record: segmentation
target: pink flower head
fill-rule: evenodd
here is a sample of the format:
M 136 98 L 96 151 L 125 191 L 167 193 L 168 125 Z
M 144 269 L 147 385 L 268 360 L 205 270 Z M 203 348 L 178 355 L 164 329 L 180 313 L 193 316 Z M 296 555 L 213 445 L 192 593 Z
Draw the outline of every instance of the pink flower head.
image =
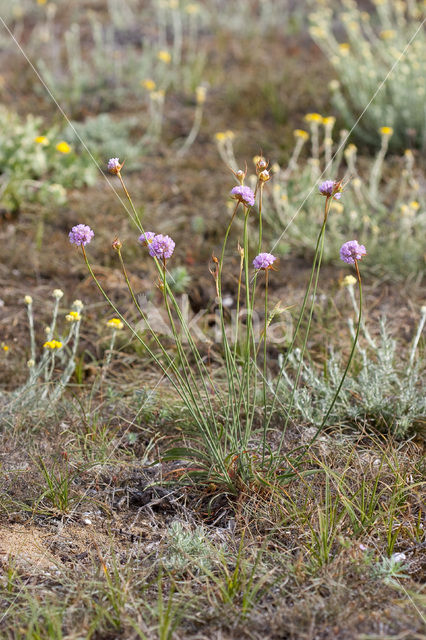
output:
M 69 237 L 70 243 L 75 244 L 80 246 L 84 246 L 90 242 L 94 236 L 93 230 L 87 225 L 79 224 L 74 226 L 69 233 Z
M 253 206 L 255 202 L 255 198 L 254 193 L 250 187 L 246 186 L 238 185 L 233 188 L 230 193 L 231 197 L 243 203 L 244 206 L 248 208 Z
M 155 236 L 155 232 L 148 231 L 146 232 L 141 234 L 138 240 L 144 246 L 146 246 L 151 243 Z
M 149 254 L 153 257 L 160 259 L 167 259 L 171 257 L 174 251 L 175 243 L 170 237 L 166 235 L 159 234 L 154 236 L 152 240 L 148 245 Z
M 119 158 L 111 158 L 108 160 L 107 167 L 109 172 L 115 174 L 117 174 L 121 169 L 123 165 L 120 163 Z
M 348 264 L 355 264 L 355 261 L 360 260 L 367 253 L 364 245 L 360 245 L 356 240 L 352 240 L 347 242 L 343 244 L 340 250 L 340 259 Z
M 276 259 L 276 257 L 269 253 L 260 253 L 254 258 L 253 263 L 253 267 L 257 270 L 266 270 L 272 268 L 273 263 Z
M 341 193 L 342 189 L 339 180 L 339 182 L 331 180 L 326 180 L 319 185 L 319 190 L 320 194 L 329 197 L 333 196 L 337 200 L 341 198 Z

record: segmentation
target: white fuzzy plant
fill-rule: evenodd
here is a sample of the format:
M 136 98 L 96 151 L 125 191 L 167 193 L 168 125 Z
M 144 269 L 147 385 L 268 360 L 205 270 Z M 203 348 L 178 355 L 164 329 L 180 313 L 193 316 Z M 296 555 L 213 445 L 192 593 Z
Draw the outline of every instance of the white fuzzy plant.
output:
M 418 346 L 426 321 L 426 306 L 423 306 L 415 335 L 405 358 L 401 358 L 396 340 L 389 335 L 384 317 L 380 323 L 380 335 L 378 339 L 373 339 L 364 323 L 360 324 L 364 340 L 358 342 L 357 349 L 359 356 L 356 371 L 348 376 L 330 417 L 336 423 L 344 424 L 367 420 L 383 431 L 387 431 L 399 438 L 404 438 L 415 428 L 416 422 L 426 416 L 426 396 L 421 391 L 421 385 L 425 364 L 418 354 Z M 304 362 L 302 366 L 302 384 L 295 394 L 295 406 L 303 420 L 314 426 L 321 424 L 324 413 L 329 405 L 336 385 L 342 375 L 343 365 L 341 356 L 332 351 L 328 359 L 322 375 L 312 363 Z M 285 396 L 291 392 L 293 385 L 292 373 L 290 368 L 284 373 L 281 393 Z M 354 285 L 352 276 L 348 276 L 345 282 L 355 313 L 359 313 L 354 293 Z M 296 370 L 299 363 L 298 354 L 295 350 L 289 358 L 291 368 Z M 348 318 L 349 329 L 353 338 L 355 333 L 353 318 Z
M 57 322 L 60 309 L 60 301 L 64 295 L 62 290 L 56 288 L 53 292 L 54 303 L 51 322 L 45 329 L 45 341 L 40 355 L 37 345 L 34 320 L 33 298 L 27 294 L 24 299 L 27 310 L 30 340 L 30 358 L 27 363 L 28 369 L 28 379 L 21 387 L 14 392 L 9 407 L 36 407 L 43 405 L 44 409 L 51 407 L 59 400 L 75 369 L 76 358 L 79 341 L 83 304 L 80 300 L 75 300 L 70 311 L 65 316 L 67 331 L 62 335 L 57 333 Z
M 426 112 L 424 108 L 425 93 L 424 78 L 422 72 L 425 62 L 426 38 L 422 23 L 424 16 L 424 3 L 416 0 L 372 0 L 377 9 L 371 13 L 365 10 L 354 0 L 343 0 L 337 3 L 329 2 L 311 14 L 311 36 L 329 59 L 339 78 L 330 83 L 334 105 L 345 121 L 346 126 L 352 127 L 365 106 L 369 105 L 356 128 L 355 134 L 369 143 L 379 143 L 378 130 L 383 125 L 393 127 L 395 133 L 391 145 L 400 149 L 408 145 L 426 147 Z M 339 24 L 339 37 L 334 29 Z

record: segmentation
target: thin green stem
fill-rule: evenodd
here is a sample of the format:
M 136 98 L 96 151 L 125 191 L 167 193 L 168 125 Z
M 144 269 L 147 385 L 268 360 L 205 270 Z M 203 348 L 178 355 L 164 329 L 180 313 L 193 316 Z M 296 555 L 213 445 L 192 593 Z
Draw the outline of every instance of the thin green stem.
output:
M 265 271 L 265 295 L 264 312 L 265 318 L 264 318 L 263 353 L 263 394 L 264 416 L 263 442 L 262 457 L 262 465 L 264 461 L 266 445 L 266 441 L 267 407 L 267 339 L 268 317 L 268 276 L 269 272 L 267 268 Z
M 295 344 L 301 325 L 304 315 L 309 295 L 314 279 L 315 273 L 317 276 L 316 281 L 318 280 L 318 276 L 321 263 L 322 254 L 321 249 L 323 245 L 323 241 L 330 203 L 329 202 L 329 198 L 326 198 L 324 218 L 322 226 L 317 239 L 312 267 L 308 284 L 304 296 L 296 325 L 291 342 L 289 346 L 283 363 L 280 368 L 277 378 L 267 425 L 268 428 L 274 412 L 279 388 L 287 363 Z
M 142 345 L 171 384 L 180 397 L 184 400 L 187 407 L 197 424 L 202 428 L 202 425 L 194 412 L 194 408 L 190 404 L 185 401 L 185 397 L 183 395 L 181 387 L 177 384 L 168 371 L 147 344 L 129 323 L 126 319 L 120 312 L 106 293 L 96 277 L 89 262 L 83 245 L 81 245 L 82 252 L 85 262 L 90 274 L 99 290 L 105 299 L 120 319 L 126 325 L 133 335 Z
M 355 351 L 359 336 L 362 316 L 362 282 L 357 259 L 355 259 L 355 265 L 359 288 L 359 310 L 357 327 L 351 350 L 348 361 L 341 379 L 330 405 L 321 423 L 311 441 L 307 444 L 305 449 L 296 462 L 296 464 L 316 440 L 325 426 L 342 388 L 354 356 Z

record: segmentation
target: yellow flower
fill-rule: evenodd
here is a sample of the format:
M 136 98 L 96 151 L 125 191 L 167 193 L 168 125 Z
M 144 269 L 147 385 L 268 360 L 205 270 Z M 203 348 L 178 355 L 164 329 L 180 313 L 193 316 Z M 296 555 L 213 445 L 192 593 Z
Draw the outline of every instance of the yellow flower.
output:
M 123 329 L 124 326 L 121 320 L 117 318 L 112 318 L 106 322 L 107 326 L 116 330 L 120 330 Z
M 35 361 L 32 359 L 31 359 L 27 361 L 27 367 L 30 368 L 34 367 L 35 365 Z
M 317 113 L 307 113 L 304 118 L 306 122 L 319 123 L 321 123 L 323 119 L 321 115 Z
M 62 342 L 55 340 L 52 340 L 45 342 L 43 345 L 44 348 L 47 348 L 51 350 L 54 350 L 62 348 Z
M 410 207 L 414 210 L 416 211 L 418 210 L 420 206 L 419 202 L 415 201 L 411 201 L 410 203 Z
M 383 136 L 389 136 L 389 137 L 393 135 L 393 128 L 388 126 L 383 126 L 379 128 L 379 133 Z
M 198 13 L 200 9 L 199 5 L 195 3 L 189 3 L 185 8 L 185 12 L 190 15 Z
M 4 343 L 1 343 L 1 347 L 3 351 L 7 353 L 9 350 L 9 346 Z
M 170 63 L 172 58 L 170 53 L 166 50 L 160 50 L 157 55 L 157 58 L 161 61 L 167 64 L 169 64 Z
M 380 32 L 380 36 L 382 40 L 387 40 L 392 39 L 395 37 L 396 33 L 394 30 L 384 30 Z
M 226 133 L 225 134 L 226 138 L 230 140 L 234 139 L 235 135 L 233 131 L 232 130 L 228 130 L 224 132 Z
M 36 136 L 38 137 L 34 138 L 34 142 L 43 146 L 45 146 L 49 145 L 49 141 L 47 137 L 42 135 L 40 136 Z
M 156 86 L 156 84 L 154 80 L 150 79 L 147 79 L 141 82 L 141 83 L 143 87 L 149 91 L 151 91 L 155 90 Z
M 71 148 L 69 144 L 63 140 L 56 145 L 56 148 L 60 153 L 67 154 L 71 152 Z
M 330 116 L 328 117 L 324 117 L 322 120 L 323 125 L 326 126 L 334 126 L 336 119 L 334 116 Z
M 26 295 L 24 298 L 24 300 L 25 304 L 29 305 L 32 304 L 33 300 L 31 296 L 30 295 Z
M 299 138 L 305 140 L 305 141 L 309 139 L 309 133 L 304 130 L 299 129 L 295 129 L 293 132 L 294 137 Z
M 339 44 L 339 48 L 340 52 L 344 55 L 346 55 L 348 54 L 350 50 L 350 46 L 349 43 L 348 43 L 344 42 L 346 43 L 341 43 Z
M 225 132 L 217 132 L 215 135 L 215 139 L 219 142 L 226 140 L 226 136 Z
M 48 0 L 37 0 L 37 4 L 40 5 L 45 5 L 47 1 Z
M 76 322 L 80 320 L 81 319 L 81 315 L 76 311 L 70 311 L 69 314 L 66 315 L 66 318 L 67 322 Z
M 353 286 L 357 283 L 357 279 L 353 276 L 352 275 L 348 275 L 343 279 L 342 284 L 344 286 Z
M 203 86 L 198 86 L 196 89 L 196 98 L 197 104 L 202 104 L 205 102 L 206 98 L 207 91 L 205 87 Z

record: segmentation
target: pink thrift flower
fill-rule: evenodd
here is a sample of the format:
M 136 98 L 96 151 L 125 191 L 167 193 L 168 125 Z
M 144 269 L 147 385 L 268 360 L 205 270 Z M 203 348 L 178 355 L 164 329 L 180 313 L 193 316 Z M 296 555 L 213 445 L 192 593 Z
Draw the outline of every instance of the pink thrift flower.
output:
M 144 246 L 146 246 L 151 243 L 154 237 L 155 237 L 155 233 L 150 231 L 141 234 L 139 237 L 138 241 Z
M 343 244 L 340 250 L 340 259 L 348 264 L 355 264 L 355 261 L 359 260 L 367 254 L 366 249 L 364 245 L 360 245 L 356 240 L 352 240 L 347 242 Z
M 329 197 L 334 196 L 334 199 L 340 199 L 342 194 L 341 195 L 341 190 L 340 183 L 332 180 L 326 180 L 320 184 L 318 188 L 321 195 L 327 196 Z
M 250 187 L 240 185 L 233 188 L 230 193 L 231 197 L 243 203 L 244 206 L 248 208 L 253 206 L 255 202 L 255 198 L 254 193 Z
M 171 257 L 174 251 L 175 243 L 170 237 L 166 235 L 159 234 L 154 236 L 152 240 L 148 245 L 149 254 L 153 257 L 160 259 L 167 259 Z
M 260 253 L 254 258 L 253 263 L 253 267 L 257 270 L 266 270 L 271 268 L 276 259 L 276 257 L 269 253 Z
M 90 242 L 94 236 L 93 230 L 87 225 L 79 224 L 74 226 L 69 233 L 69 237 L 70 243 L 75 244 L 80 246 L 84 246 Z

